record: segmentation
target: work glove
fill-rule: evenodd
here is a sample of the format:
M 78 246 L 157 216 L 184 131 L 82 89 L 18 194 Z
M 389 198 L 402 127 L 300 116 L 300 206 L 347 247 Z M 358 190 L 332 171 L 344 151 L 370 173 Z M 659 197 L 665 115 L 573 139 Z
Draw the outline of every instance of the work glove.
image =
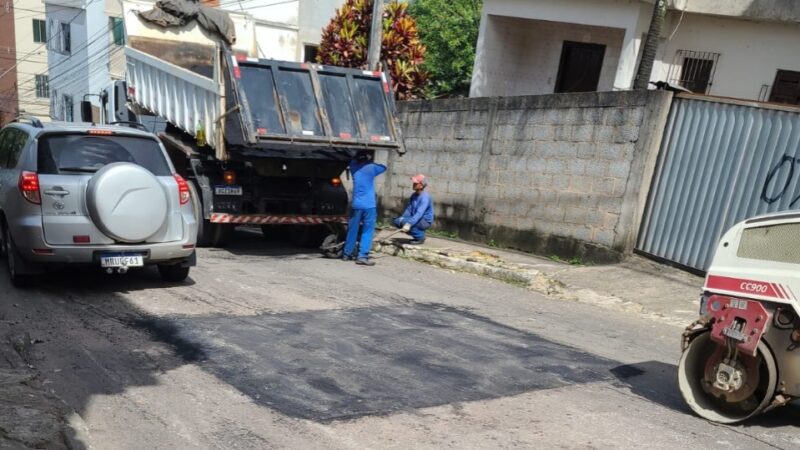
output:
M 402 231 L 408 233 L 411 229 L 411 224 L 409 223 L 403 224 Z

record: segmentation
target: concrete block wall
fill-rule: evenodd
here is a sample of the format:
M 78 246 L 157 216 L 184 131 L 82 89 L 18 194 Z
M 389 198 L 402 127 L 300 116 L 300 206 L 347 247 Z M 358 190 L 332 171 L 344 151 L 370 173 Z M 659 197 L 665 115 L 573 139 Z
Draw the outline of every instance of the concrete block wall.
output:
M 388 156 L 389 172 L 380 191 L 381 205 L 386 215 L 398 214 L 411 192 L 409 178 L 418 172 L 428 176 L 437 214 L 436 227 L 458 233 L 461 237 L 541 254 L 583 258 L 600 262 L 618 260 L 632 252 L 671 100 L 670 93 L 629 91 L 518 97 L 455 99 L 399 103 L 399 115 L 408 154 Z

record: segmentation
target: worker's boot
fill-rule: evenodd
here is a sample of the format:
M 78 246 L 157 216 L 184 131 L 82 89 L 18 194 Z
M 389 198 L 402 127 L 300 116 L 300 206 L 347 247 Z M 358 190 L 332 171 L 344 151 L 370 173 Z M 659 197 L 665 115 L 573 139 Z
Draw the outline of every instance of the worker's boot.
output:
M 356 260 L 356 264 L 360 265 L 369 266 L 373 266 L 376 264 L 372 259 L 364 258 L 360 258 Z

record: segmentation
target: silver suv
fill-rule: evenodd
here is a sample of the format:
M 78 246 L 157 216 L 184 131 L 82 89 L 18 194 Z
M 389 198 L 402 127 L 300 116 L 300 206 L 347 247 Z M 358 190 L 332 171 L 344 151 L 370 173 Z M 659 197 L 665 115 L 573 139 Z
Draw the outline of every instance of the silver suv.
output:
M 43 124 L 36 118 L 27 118 L 8 125 L 0 131 L 0 251 L 6 258 L 11 281 L 17 286 L 50 266 L 79 264 L 100 266 L 110 272 L 126 273 L 129 268 L 156 264 L 163 279 L 174 282 L 185 280 L 194 264 L 197 229 L 188 183 L 175 172 L 162 144 L 153 134 L 124 126 L 101 126 L 59 123 Z

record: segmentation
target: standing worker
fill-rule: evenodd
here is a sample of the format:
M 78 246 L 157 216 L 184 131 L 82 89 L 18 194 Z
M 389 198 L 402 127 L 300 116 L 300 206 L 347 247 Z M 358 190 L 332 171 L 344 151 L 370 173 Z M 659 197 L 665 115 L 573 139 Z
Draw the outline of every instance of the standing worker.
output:
M 425 230 L 431 227 L 434 219 L 434 211 L 432 201 L 430 195 L 424 190 L 427 186 L 427 180 L 424 175 L 419 174 L 411 178 L 414 192 L 411 196 L 408 204 L 402 216 L 394 220 L 394 225 L 412 236 L 413 240 L 409 244 L 418 245 L 425 242 Z
M 352 260 L 357 241 L 359 246 L 356 264 L 370 266 L 374 266 L 375 262 L 369 258 L 377 217 L 377 207 L 374 183 L 375 178 L 382 174 L 387 170 L 386 166 L 372 162 L 369 153 L 360 150 L 348 168 L 353 178 L 353 197 L 346 241 L 343 253 L 343 260 Z M 362 227 L 359 240 L 359 226 Z

